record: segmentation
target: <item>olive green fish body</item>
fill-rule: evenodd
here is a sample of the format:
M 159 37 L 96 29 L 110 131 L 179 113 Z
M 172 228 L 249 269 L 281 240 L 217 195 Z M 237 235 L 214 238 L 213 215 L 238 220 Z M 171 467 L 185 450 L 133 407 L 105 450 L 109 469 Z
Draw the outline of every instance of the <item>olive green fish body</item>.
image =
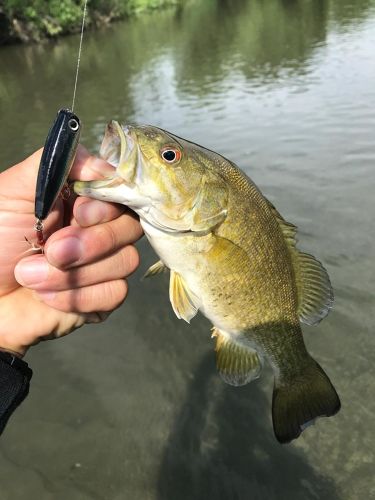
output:
M 226 382 L 235 385 L 244 385 L 259 376 L 264 359 L 269 360 L 275 375 L 272 413 L 275 435 L 280 442 L 287 442 L 297 437 L 316 417 L 333 415 L 340 407 L 340 401 L 329 379 L 305 348 L 300 323 L 316 324 L 327 314 L 332 305 L 333 296 L 328 276 L 322 265 L 313 257 L 298 250 L 296 246 L 296 227 L 286 222 L 248 177 L 234 164 L 218 154 L 155 127 L 127 127 L 123 129 L 114 121 L 107 128 L 101 150 L 102 156 L 117 167 L 113 178 L 104 181 L 80 182 L 75 184 L 76 193 L 128 205 L 138 213 L 146 235 L 161 260 L 149 269 L 147 275 L 154 275 L 166 268 L 170 270 L 169 296 L 176 316 L 189 322 L 199 310 L 213 323 L 212 337 L 216 338 L 216 356 L 219 373 Z
M 226 163 L 223 167 L 224 174 L 231 180 L 231 186 L 236 186 L 230 190 L 228 217 L 217 230 L 218 236 L 227 239 L 231 238 L 233 244 L 243 251 L 243 259 L 238 262 L 236 272 L 239 279 L 243 279 L 245 292 L 241 302 L 237 304 L 236 315 L 243 316 L 246 310 L 246 324 L 243 328 L 245 337 L 254 341 L 280 371 L 287 369 L 288 361 L 292 364 L 293 358 L 306 355 L 297 313 L 297 289 L 291 256 L 278 222 L 275 217 L 273 207 L 263 196 L 255 185 L 234 166 Z M 282 355 L 278 357 L 278 345 L 282 346 Z
M 200 298 L 199 308 L 215 327 L 236 342 L 254 348 L 262 355 L 266 355 L 278 372 L 290 372 L 290 376 L 299 371 L 300 361 L 308 356 L 304 345 L 297 313 L 297 294 L 290 255 L 278 223 L 269 205 L 254 184 L 229 162 L 223 160 L 220 164 L 224 176 L 231 178 L 233 187 L 229 193 L 227 217 L 221 225 L 208 235 L 167 235 L 142 222 L 151 244 L 166 265 L 180 274 L 194 294 Z M 269 228 L 265 234 L 264 227 Z

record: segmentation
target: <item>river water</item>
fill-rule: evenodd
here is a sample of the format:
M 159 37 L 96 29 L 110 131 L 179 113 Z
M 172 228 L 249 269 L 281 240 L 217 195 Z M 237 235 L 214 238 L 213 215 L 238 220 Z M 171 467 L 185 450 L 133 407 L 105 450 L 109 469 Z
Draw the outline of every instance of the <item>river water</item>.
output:
M 96 152 L 107 120 L 155 124 L 224 154 L 244 169 L 286 218 L 298 226 L 300 247 L 320 258 L 330 273 L 336 296 L 334 311 L 316 328 L 304 328 L 307 347 L 331 377 L 343 403 L 339 415 L 321 420 L 290 445 L 282 446 L 274 440 L 271 419 L 272 374 L 267 367 L 259 380 L 243 388 L 226 387 L 215 372 L 213 347 L 207 320 L 195 317 L 190 326 L 176 319 L 169 304 L 167 276 L 140 283 L 140 276 L 155 259 L 145 240 L 140 241 L 141 268 L 131 279 L 128 301 L 102 326 L 90 327 L 57 342 L 49 342 L 32 349 L 26 358 L 35 370 L 30 395 L 12 419 L 0 443 L 0 500 L 105 500 L 275 500 L 375 498 L 375 380 L 374 290 L 375 274 L 375 140 L 375 0 L 226 0 L 195 0 L 178 9 L 152 13 L 85 36 L 76 109 L 84 123 L 82 142 Z M 50 44 L 0 48 L 0 166 L 5 169 L 41 145 L 57 109 L 71 102 L 78 37 L 74 36 Z

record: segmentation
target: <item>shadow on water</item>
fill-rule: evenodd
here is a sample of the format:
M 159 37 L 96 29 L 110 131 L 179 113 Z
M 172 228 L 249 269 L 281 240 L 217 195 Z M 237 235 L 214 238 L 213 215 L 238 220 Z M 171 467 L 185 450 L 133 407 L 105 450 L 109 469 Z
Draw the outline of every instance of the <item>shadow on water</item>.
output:
M 259 381 L 237 389 L 223 383 L 213 369 L 214 357 L 210 352 L 202 360 L 196 371 L 186 397 L 186 401 L 177 416 L 169 437 L 160 469 L 158 485 L 158 500 L 191 499 L 239 500 L 306 499 L 314 498 L 335 500 L 339 498 L 334 484 L 329 478 L 321 476 L 309 465 L 308 457 L 291 445 L 281 445 L 275 441 L 270 420 L 270 402 L 261 391 Z

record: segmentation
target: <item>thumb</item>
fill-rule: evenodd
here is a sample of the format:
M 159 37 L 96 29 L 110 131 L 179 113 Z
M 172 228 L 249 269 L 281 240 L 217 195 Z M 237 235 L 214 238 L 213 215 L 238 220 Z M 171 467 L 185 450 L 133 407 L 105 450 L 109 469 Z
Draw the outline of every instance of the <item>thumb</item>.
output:
M 78 147 L 76 156 L 69 178 L 73 180 L 94 180 L 101 179 L 108 176 L 112 176 L 114 172 L 114 167 L 104 160 L 94 156 L 90 155 L 86 148 L 80 144 Z

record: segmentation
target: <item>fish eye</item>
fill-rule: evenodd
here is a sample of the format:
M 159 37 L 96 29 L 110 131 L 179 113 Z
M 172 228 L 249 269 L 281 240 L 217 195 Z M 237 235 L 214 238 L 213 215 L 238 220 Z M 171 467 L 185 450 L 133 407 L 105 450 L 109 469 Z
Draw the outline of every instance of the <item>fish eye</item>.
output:
M 161 151 L 161 155 L 164 161 L 170 164 L 176 163 L 180 160 L 181 156 L 181 152 L 177 149 L 171 147 L 167 147 L 162 150 Z
M 77 120 L 73 118 L 72 118 L 68 121 L 68 125 L 70 129 L 74 132 L 76 132 L 79 128 L 79 124 Z

